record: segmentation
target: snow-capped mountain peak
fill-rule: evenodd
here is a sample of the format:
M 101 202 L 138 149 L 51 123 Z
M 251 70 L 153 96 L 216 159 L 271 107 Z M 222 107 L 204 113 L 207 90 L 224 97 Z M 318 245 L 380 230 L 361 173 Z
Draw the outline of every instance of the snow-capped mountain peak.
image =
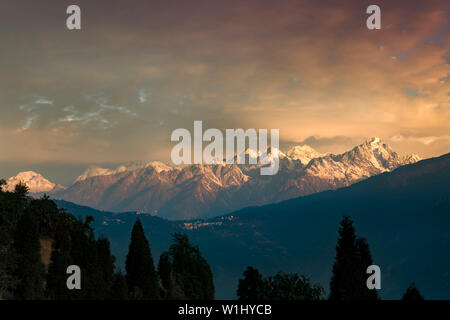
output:
M 377 137 L 374 137 L 372 138 L 368 141 L 372 147 L 373 148 L 378 148 L 381 142 L 381 139 Z
M 339 155 L 328 155 L 322 158 L 313 159 L 308 166 L 307 171 L 312 175 L 320 177 L 324 179 L 339 179 L 349 184 L 374 175 L 393 170 L 400 166 L 416 162 L 422 159 L 416 155 L 412 156 L 410 155 L 403 157 L 399 155 L 378 137 L 374 137 L 355 147 L 351 150 Z
M 307 145 L 299 145 L 293 147 L 286 152 L 286 156 L 294 160 L 300 160 L 303 165 L 307 165 L 312 159 L 317 158 L 324 156 L 324 155 L 318 152 L 314 149 L 311 147 Z
M 380 148 L 385 148 L 387 147 L 387 143 L 386 145 L 383 140 L 378 137 L 373 137 L 365 141 L 361 144 L 353 148 L 364 148 L 368 150 L 372 150 L 372 151 L 376 150 Z
M 26 185 L 31 193 L 35 193 L 48 192 L 54 190 L 57 185 L 44 178 L 42 175 L 32 171 L 24 171 L 26 172 L 21 172 L 7 180 L 5 190 L 9 191 L 13 191 L 18 183 L 22 183 Z

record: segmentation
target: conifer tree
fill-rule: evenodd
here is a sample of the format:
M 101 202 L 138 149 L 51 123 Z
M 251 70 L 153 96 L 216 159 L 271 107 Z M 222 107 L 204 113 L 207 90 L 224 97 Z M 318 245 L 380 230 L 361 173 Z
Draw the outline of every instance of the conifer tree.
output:
M 360 266 L 357 253 L 355 229 L 352 222 L 349 217 L 344 217 L 340 224 L 339 236 L 336 248 L 336 255 L 333 267 L 330 285 L 330 300 L 353 300 L 355 299 L 360 287 Z
M 330 287 L 330 300 L 375 300 L 379 298 L 376 289 L 368 289 L 367 284 L 367 280 L 369 276 L 367 273 L 367 267 L 373 264 L 369 246 L 365 238 L 356 238 L 355 229 L 353 225 L 353 221 L 348 217 L 344 217 L 340 224 L 339 236 L 336 248 L 336 255 Z
M 356 241 L 357 251 L 359 262 L 359 289 L 356 295 L 356 299 L 365 300 L 378 300 L 378 294 L 376 289 L 368 289 L 367 284 L 367 279 L 369 275 L 367 273 L 367 267 L 374 264 L 373 263 L 370 251 L 369 246 L 365 238 L 358 238 Z
M 159 292 L 157 276 L 155 269 L 151 252 L 141 221 L 138 219 L 133 227 L 131 237 L 131 241 L 129 247 L 129 251 L 126 260 L 127 283 L 130 294 L 130 298 L 151 300 L 159 298 Z

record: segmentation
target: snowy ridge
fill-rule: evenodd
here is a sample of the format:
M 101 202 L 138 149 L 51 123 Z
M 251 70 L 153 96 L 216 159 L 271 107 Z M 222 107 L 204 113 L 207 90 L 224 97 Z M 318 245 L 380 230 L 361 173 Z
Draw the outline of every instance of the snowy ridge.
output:
M 26 185 L 29 189 L 29 192 L 34 193 L 48 192 L 54 190 L 57 185 L 44 178 L 42 175 L 32 171 L 25 171 L 27 172 L 22 172 L 10 178 L 6 181 L 6 185 L 4 189 L 8 191 L 13 191 L 16 185 L 21 183 Z
M 173 170 L 173 168 L 159 161 L 151 161 L 149 162 L 132 162 L 124 165 L 120 165 L 114 169 L 101 168 L 97 166 L 91 167 L 85 170 L 75 181 L 76 182 L 82 181 L 92 177 L 101 176 L 111 175 L 127 171 L 131 171 L 144 168 L 152 167 L 158 172 Z
M 341 154 L 323 154 L 306 145 L 296 146 L 284 153 L 280 152 L 280 165 L 278 174 L 271 176 L 260 176 L 259 165 L 243 165 L 222 163 L 213 165 L 190 165 L 179 167 L 172 167 L 157 161 L 125 164 L 112 169 L 92 167 L 79 176 L 73 185 L 65 189 L 58 188 L 55 184 L 35 173 L 22 173 L 8 180 L 8 189 L 19 181 L 26 182 L 32 192 L 47 192 L 57 199 L 61 199 L 103 210 L 120 212 L 127 211 L 143 212 L 169 219 L 189 219 L 204 218 L 223 214 L 249 206 L 266 204 L 327 190 L 341 188 L 375 175 L 396 169 L 400 166 L 416 162 L 421 159 L 416 155 L 400 156 L 380 139 L 375 137 Z M 273 152 L 268 148 L 263 154 L 247 149 L 242 155 L 235 155 L 235 160 L 246 156 L 247 164 L 250 157 L 271 156 Z
M 287 157 L 293 160 L 299 160 L 302 164 L 306 165 L 313 159 L 318 158 L 324 156 L 324 155 L 318 152 L 314 149 L 311 147 L 307 145 L 302 145 L 300 146 L 295 146 L 287 151 L 286 154 Z

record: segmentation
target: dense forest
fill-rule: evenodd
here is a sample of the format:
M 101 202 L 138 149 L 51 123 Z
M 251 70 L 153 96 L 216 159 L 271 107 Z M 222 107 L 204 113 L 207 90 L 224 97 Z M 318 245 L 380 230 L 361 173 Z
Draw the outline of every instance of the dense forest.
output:
M 0 180 L 0 299 L 45 300 L 77 300 L 81 299 L 118 300 L 136 299 L 141 300 L 214 300 L 214 283 L 211 269 L 198 247 L 191 244 L 186 234 L 178 233 L 173 234 L 173 244 L 161 255 L 156 265 L 153 258 L 151 248 L 140 220 L 136 221 L 132 229 L 124 272 L 115 266 L 115 257 L 111 254 L 109 240 L 104 237 L 96 237 L 91 226 L 93 217 L 78 218 L 60 208 L 47 196 L 37 199 L 30 198 L 26 185 L 18 184 L 13 192 L 3 191 L 4 180 Z M 310 279 L 304 275 L 280 273 L 265 277 L 255 268 L 248 266 L 238 284 L 237 297 L 241 300 L 375 300 L 380 298 L 375 290 L 369 290 L 366 285 L 367 274 L 366 269 L 372 262 L 369 246 L 365 238 L 357 237 L 352 221 L 345 216 L 340 225 L 329 295 L 321 285 L 311 283 Z M 67 268 L 72 265 L 78 266 L 81 271 L 81 289 L 69 290 L 66 282 L 69 276 Z M 423 300 L 422 295 L 412 283 L 403 296 L 403 300 Z
M 0 299 L 24 299 L 28 300 L 55 299 L 69 300 L 80 299 L 113 299 L 117 300 L 134 299 L 214 299 L 213 277 L 210 267 L 197 248 L 190 243 L 185 234 L 173 234 L 174 243 L 162 256 L 156 271 L 150 247 L 141 223 L 138 219 L 133 227 L 124 273 L 115 266 L 115 257 L 111 254 L 109 240 L 103 237 L 96 238 L 91 226 L 92 216 L 82 220 L 58 208 L 52 200 L 45 196 L 40 199 L 33 199 L 27 196 L 27 186 L 18 184 L 13 192 L 0 190 Z M 77 265 L 81 270 L 81 290 L 69 290 L 66 283 L 68 276 L 67 267 L 71 265 Z M 5 184 L 2 179 L 0 186 Z

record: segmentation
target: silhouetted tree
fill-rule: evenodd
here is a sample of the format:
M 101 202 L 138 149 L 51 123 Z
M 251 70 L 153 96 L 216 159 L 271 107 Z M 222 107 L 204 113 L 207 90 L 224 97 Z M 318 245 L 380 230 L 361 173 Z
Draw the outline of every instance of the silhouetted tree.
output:
M 139 299 L 159 299 L 159 290 L 157 277 L 150 248 L 146 237 L 143 228 L 141 221 L 138 219 L 135 224 L 132 231 L 128 254 L 126 260 L 127 283 L 130 294 L 130 298 Z
M 238 288 L 237 293 L 239 300 L 262 300 L 264 297 L 265 283 L 262 276 L 257 269 L 250 266 L 244 271 L 243 278 L 239 280 Z
M 336 255 L 333 267 L 330 285 L 330 300 L 354 300 L 357 296 L 360 286 L 360 282 L 359 261 L 357 253 L 355 229 L 352 222 L 349 217 L 344 217 L 340 224 L 339 236 L 336 248 Z
M 83 221 L 78 220 L 70 225 L 71 248 L 70 252 L 71 264 L 79 266 L 82 272 L 81 283 L 82 290 L 71 290 L 70 294 L 73 299 L 93 300 L 94 299 L 105 299 L 105 292 L 102 272 L 99 266 L 99 260 L 98 256 L 97 243 L 94 236 L 94 232 L 90 225 L 94 218 L 89 216 Z
M 356 241 L 358 260 L 359 258 L 359 290 L 356 295 L 356 299 L 365 300 L 378 300 L 378 294 L 376 289 L 369 289 L 367 286 L 367 279 L 369 275 L 367 273 L 367 267 L 374 264 L 373 263 L 370 251 L 369 246 L 365 238 L 358 238 Z
M 214 299 L 214 288 L 212 271 L 208 263 L 202 256 L 198 247 L 190 244 L 188 237 L 184 234 L 175 233 L 173 236 L 174 244 L 170 247 L 169 251 L 162 254 L 159 261 L 158 272 L 160 277 L 163 296 L 167 299 L 187 299 L 191 300 L 200 299 Z
M 407 301 L 419 301 L 424 300 L 424 298 L 416 287 L 414 283 L 412 283 L 407 289 L 402 298 L 402 300 Z
M 214 290 L 213 275 L 210 267 L 206 260 L 203 257 L 198 247 L 190 244 L 189 239 L 186 234 L 175 233 L 173 236 L 174 244 L 170 247 L 169 252 L 172 267 L 172 271 L 175 282 L 181 289 L 186 299 L 193 300 L 197 299 L 206 300 L 210 300 L 214 299 Z
M 38 225 L 38 229 L 40 236 L 46 236 L 53 237 L 56 231 L 57 225 L 59 221 L 61 213 L 57 206 L 55 202 L 50 199 L 48 195 L 44 195 L 41 199 L 35 199 L 31 200 L 28 206 L 29 209 L 32 210 L 33 214 L 36 218 Z
M 115 257 L 111 255 L 110 248 L 110 244 L 108 239 L 101 237 L 96 241 L 96 245 L 98 261 L 98 268 L 100 279 L 97 281 L 100 283 L 100 287 L 97 292 L 97 299 L 110 299 L 112 294 L 112 289 L 114 278 L 114 265 Z
M 300 276 L 296 274 L 288 274 L 280 272 L 274 276 L 267 278 L 265 287 L 266 289 L 264 300 L 295 300 L 299 301 L 302 300 L 321 300 L 324 295 L 324 289 L 319 285 L 311 285 L 309 278 L 302 275 Z
M 248 267 L 244 273 L 244 278 L 239 280 L 238 291 L 237 293 L 239 300 L 298 300 L 320 300 L 324 298 L 324 290 L 319 284 L 311 285 L 309 278 L 302 275 L 294 274 L 288 274 L 281 272 L 277 273 L 276 275 L 265 278 L 262 277 L 258 270 L 252 267 Z
M 348 217 L 344 217 L 340 223 L 339 236 L 336 248 L 336 255 L 333 267 L 333 272 L 330 284 L 330 291 L 329 300 L 374 300 L 378 299 L 378 295 L 375 289 L 371 290 L 367 288 L 367 279 L 369 275 L 366 273 L 367 267 L 373 264 L 369 246 L 366 239 L 356 237 L 353 221 Z

